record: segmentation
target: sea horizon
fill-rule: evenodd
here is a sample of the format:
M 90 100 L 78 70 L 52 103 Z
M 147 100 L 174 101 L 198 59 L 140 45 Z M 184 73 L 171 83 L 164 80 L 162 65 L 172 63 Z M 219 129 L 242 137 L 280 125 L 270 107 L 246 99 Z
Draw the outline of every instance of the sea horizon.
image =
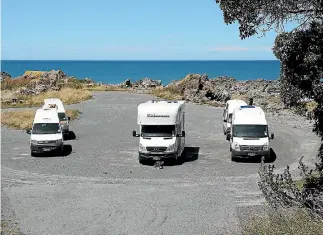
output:
M 275 80 L 279 77 L 280 69 L 280 60 L 86 60 L 82 59 L 76 60 L 15 60 L 1 60 L 1 71 L 9 73 L 13 78 L 23 75 L 24 71 L 31 70 L 41 71 L 62 70 L 68 76 L 73 76 L 79 79 L 89 78 L 96 82 L 100 82 L 108 84 L 117 84 L 129 79 L 134 81 L 148 77 L 155 80 L 161 80 L 163 85 L 168 84 L 175 80 L 179 80 L 190 74 L 206 74 L 211 78 L 215 78 L 221 76 L 233 77 L 237 80 L 253 80 L 261 78 L 267 80 Z

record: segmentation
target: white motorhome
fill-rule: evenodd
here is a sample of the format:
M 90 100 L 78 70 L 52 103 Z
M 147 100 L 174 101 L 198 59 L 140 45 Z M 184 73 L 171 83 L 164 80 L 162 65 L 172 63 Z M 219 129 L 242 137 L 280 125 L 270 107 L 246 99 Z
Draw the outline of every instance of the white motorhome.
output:
M 147 160 L 159 160 L 169 158 L 177 159 L 181 157 L 183 153 L 185 145 L 185 101 L 175 101 L 151 100 L 138 105 L 138 110 L 137 123 L 140 129 L 139 134 L 133 131 L 133 137 L 139 137 L 139 162 L 143 164 Z
M 274 138 L 274 134 L 269 135 L 269 130 L 268 125 L 264 111 L 259 107 L 246 105 L 248 106 L 242 106 L 235 108 L 232 117 L 232 127 L 230 133 L 230 142 L 231 160 L 234 161 L 239 157 L 251 157 L 264 156 L 266 160 L 270 158 L 270 140 Z
M 57 113 L 57 109 L 52 108 L 44 109 L 37 109 L 33 122 L 32 129 L 27 129 L 27 133 L 31 135 L 30 140 L 30 145 L 31 155 L 34 156 L 38 153 L 50 152 L 54 151 L 60 153 L 64 152 L 64 147 L 63 134 L 62 130 Z
M 57 98 L 50 98 L 44 100 L 44 104 L 43 108 L 51 108 L 51 107 L 55 108 L 55 104 L 57 107 L 57 109 L 58 117 L 64 134 L 69 132 L 69 123 L 70 117 L 67 116 L 65 111 L 64 106 L 61 100 Z
M 232 119 L 232 114 L 235 108 L 241 106 L 246 106 L 247 104 L 245 101 L 237 99 L 232 99 L 234 100 L 229 100 L 226 102 L 226 106 L 223 111 L 223 132 L 225 136 L 226 134 L 226 139 L 229 140 L 230 134 L 231 125 Z

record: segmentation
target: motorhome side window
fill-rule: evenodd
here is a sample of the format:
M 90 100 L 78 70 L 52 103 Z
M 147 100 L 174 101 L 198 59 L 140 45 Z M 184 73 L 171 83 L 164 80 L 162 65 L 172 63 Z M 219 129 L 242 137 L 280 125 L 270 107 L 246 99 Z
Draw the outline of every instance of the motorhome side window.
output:
M 261 138 L 268 137 L 268 126 L 266 125 L 234 125 L 233 130 L 233 136 L 236 137 L 248 137 Z
M 35 123 L 33 126 L 32 130 L 32 134 L 55 134 L 60 133 L 60 127 L 58 123 Z
M 144 125 L 142 126 L 141 135 L 144 137 L 171 137 L 175 135 L 175 125 Z

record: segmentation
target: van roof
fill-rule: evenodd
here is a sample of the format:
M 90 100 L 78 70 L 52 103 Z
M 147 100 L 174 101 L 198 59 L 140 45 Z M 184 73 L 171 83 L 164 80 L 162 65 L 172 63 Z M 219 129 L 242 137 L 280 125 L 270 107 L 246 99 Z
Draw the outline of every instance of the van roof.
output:
M 137 123 L 140 125 L 173 125 L 175 124 L 177 120 L 177 116 L 179 111 L 182 110 L 184 111 L 185 106 L 185 101 L 165 101 L 163 100 L 159 101 L 155 101 L 151 100 L 144 103 L 139 104 L 138 107 L 138 116 Z
M 44 103 L 45 105 L 50 104 L 56 104 L 58 108 L 58 110 L 57 111 L 61 113 L 62 112 L 66 113 L 65 112 L 64 106 L 62 102 L 59 98 L 47 98 L 49 99 L 44 99 Z
M 230 100 L 226 102 L 229 104 L 228 111 L 229 114 L 233 113 L 234 109 L 239 106 L 247 105 L 247 103 L 245 101 L 237 99 L 233 99 L 235 100 Z
M 242 124 L 252 124 L 267 125 L 267 122 L 265 114 L 261 107 L 255 106 L 246 106 L 244 107 L 239 107 L 234 110 L 234 116 L 232 121 L 233 125 Z
M 59 123 L 59 119 L 57 114 L 57 110 L 55 109 L 46 109 L 40 108 L 42 109 L 37 109 L 35 115 L 33 123 Z

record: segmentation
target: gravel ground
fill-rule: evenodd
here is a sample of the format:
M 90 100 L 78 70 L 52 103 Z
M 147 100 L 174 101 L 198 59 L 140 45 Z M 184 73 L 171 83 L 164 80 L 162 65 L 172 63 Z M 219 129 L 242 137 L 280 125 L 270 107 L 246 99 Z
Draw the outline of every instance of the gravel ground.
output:
M 2 193 L 8 200 L 2 200 L 3 216 L 14 213 L 22 233 L 29 234 L 169 234 L 239 234 L 241 225 L 247 212 L 265 202 L 257 186 L 259 163 L 231 162 L 229 147 L 222 130 L 222 109 L 192 104 L 186 104 L 186 144 L 190 147 L 199 148 L 198 160 L 190 159 L 181 165 L 167 166 L 160 170 L 153 167 L 140 165 L 137 159 L 138 139 L 131 137 L 132 130 L 138 130 L 136 123 L 138 104 L 152 98 L 148 95 L 113 92 L 96 93 L 95 99 L 68 106 L 79 109 L 82 113 L 78 119 L 70 124 L 77 138 L 66 142 L 66 155 L 58 157 L 42 157 L 34 158 L 30 156 L 28 143 L 30 136 L 23 131 L 18 131 L 2 128 Z M 275 138 L 271 143 L 277 157 L 274 165 L 281 171 L 288 163 L 295 170 L 297 166 L 296 161 L 304 154 L 306 162 L 312 162 L 320 140 L 310 131 L 310 127 L 304 119 L 288 114 L 279 116 L 268 115 L 271 131 L 275 133 Z

